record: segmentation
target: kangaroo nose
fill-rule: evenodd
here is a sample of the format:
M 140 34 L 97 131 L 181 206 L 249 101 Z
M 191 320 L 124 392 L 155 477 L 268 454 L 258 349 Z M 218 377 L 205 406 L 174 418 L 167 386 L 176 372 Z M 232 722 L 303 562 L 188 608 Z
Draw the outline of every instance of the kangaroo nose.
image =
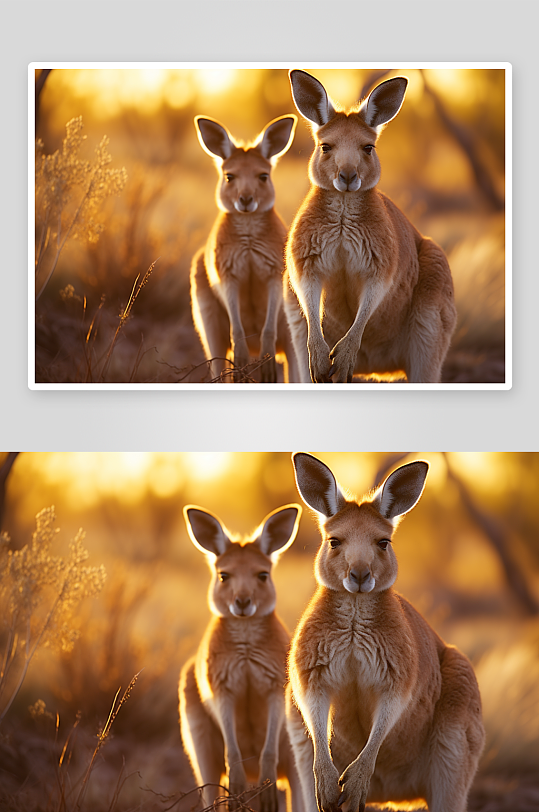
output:
M 235 597 L 235 604 L 237 608 L 241 611 L 243 611 L 248 608 L 252 600 L 248 597 L 243 598 L 239 597 Z
M 359 572 L 357 568 L 352 568 L 350 571 L 350 579 L 359 585 L 367 581 L 371 577 L 370 569 L 366 568 L 360 572 Z
M 357 177 L 357 173 L 354 169 L 349 171 L 339 171 L 339 178 L 343 184 L 349 187 L 356 181 Z
M 249 206 L 252 202 L 253 200 L 253 196 L 246 196 L 240 195 L 239 199 L 242 206 L 245 207 Z

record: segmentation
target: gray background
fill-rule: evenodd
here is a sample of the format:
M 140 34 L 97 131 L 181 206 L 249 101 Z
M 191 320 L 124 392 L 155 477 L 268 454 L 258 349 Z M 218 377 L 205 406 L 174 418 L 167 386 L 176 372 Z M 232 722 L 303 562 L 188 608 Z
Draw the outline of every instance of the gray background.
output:
M 19 2 L 3 3 L 2 72 L 2 190 L 0 196 L 3 255 L 0 294 L 0 447 L 6 450 L 294 450 L 304 447 L 330 451 L 451 450 L 539 450 L 537 423 L 537 302 L 539 290 L 537 252 L 537 103 L 536 60 L 537 2 L 375 2 L 260 2 L 252 0 L 212 2 Z M 207 391 L 30 391 L 27 386 L 28 325 L 27 320 L 27 63 L 64 61 L 285 61 L 295 65 L 325 61 L 430 61 L 509 62 L 513 64 L 513 387 L 511 391 L 218 391 L 216 386 Z

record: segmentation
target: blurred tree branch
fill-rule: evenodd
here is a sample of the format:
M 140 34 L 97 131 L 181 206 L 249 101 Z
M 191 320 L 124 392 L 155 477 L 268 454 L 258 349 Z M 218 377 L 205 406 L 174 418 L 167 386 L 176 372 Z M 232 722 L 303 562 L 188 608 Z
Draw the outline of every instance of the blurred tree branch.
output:
M 438 93 L 428 83 L 424 70 L 420 69 L 425 91 L 432 101 L 439 117 L 446 129 L 458 144 L 465 155 L 470 165 L 478 187 L 494 211 L 503 211 L 505 206 L 504 199 L 498 194 L 491 177 L 480 156 L 477 147 L 468 130 L 459 124 L 450 114 Z
M 396 467 L 400 463 L 401 463 L 408 457 L 410 452 L 398 452 L 400 453 L 389 454 L 385 455 L 379 466 L 374 478 L 372 488 L 377 487 L 385 479 L 392 469 Z
M 530 616 L 539 615 L 539 604 L 531 592 L 521 569 L 514 560 L 509 550 L 509 534 L 504 529 L 500 521 L 487 513 L 477 505 L 469 489 L 461 478 L 451 468 L 447 454 L 444 453 L 447 468 L 448 478 L 457 486 L 462 503 L 475 523 L 480 527 L 495 553 L 502 566 L 506 582 L 510 591 L 526 614 Z
M 374 70 L 370 72 L 362 87 L 360 92 L 359 99 L 364 99 L 373 88 L 388 74 L 392 72 L 392 69 L 383 69 L 381 70 Z
M 509 534 L 499 519 L 495 518 L 480 508 L 474 499 L 470 490 L 462 479 L 451 467 L 447 453 L 444 453 L 448 477 L 457 487 L 462 504 L 475 524 L 481 529 L 494 552 L 502 567 L 507 585 L 510 592 L 527 615 L 532 616 L 539 615 L 539 604 L 529 588 L 527 581 L 521 569 L 514 559 L 510 552 L 510 541 Z M 381 462 L 374 478 L 373 486 L 377 486 L 388 474 L 395 467 L 402 462 L 409 456 L 408 452 L 397 453 L 385 455 Z
M 2 531 L 5 506 L 6 488 L 8 478 L 12 467 L 16 459 L 20 452 L 9 452 L 0 466 L 0 529 Z
M 39 111 L 40 97 L 42 91 L 46 81 L 52 69 L 42 69 L 36 77 L 35 84 L 35 131 L 37 135 L 37 128 Z

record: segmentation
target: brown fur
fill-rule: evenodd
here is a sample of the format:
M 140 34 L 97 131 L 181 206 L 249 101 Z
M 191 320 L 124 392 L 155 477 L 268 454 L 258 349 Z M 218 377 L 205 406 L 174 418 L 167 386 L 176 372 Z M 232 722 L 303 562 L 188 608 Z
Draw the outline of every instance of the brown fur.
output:
M 348 112 L 336 111 L 320 82 L 302 71 L 290 71 L 292 91 L 297 110 L 312 123 L 315 148 L 309 166 L 311 189 L 292 223 L 286 248 L 285 303 L 303 382 L 350 382 L 354 373 L 364 374 L 405 372 L 408 382 L 438 382 L 456 321 L 451 271 L 441 247 L 420 234 L 392 201 L 376 189 L 381 170 L 375 147 L 380 130 L 398 113 L 408 81 L 400 76 L 378 85 L 364 103 Z M 306 318 L 297 318 L 297 300 Z
M 346 499 L 327 466 L 307 454 L 294 455 L 298 488 L 305 502 L 319 514 L 322 542 L 314 569 L 319 586 L 295 632 L 290 653 L 290 685 L 293 696 L 288 697 L 288 728 L 303 786 L 306 807 L 324 812 L 365 810 L 366 801 L 382 803 L 425 799 L 431 812 L 464 812 L 484 740 L 479 690 L 471 664 L 456 648 L 446 645 L 411 604 L 391 589 L 397 575 L 397 564 L 391 541 L 397 523 L 419 500 L 429 465 L 420 461 L 397 468 L 375 494 L 358 501 Z M 301 712 L 309 737 L 292 705 L 292 699 Z
M 301 510 L 299 506 L 291 505 L 272 512 L 248 541 L 232 541 L 230 535 L 215 516 L 192 506 L 186 507 L 184 513 L 192 542 L 206 555 L 212 571 L 208 602 L 214 615 L 210 622 L 196 654 L 182 669 L 179 692 L 182 739 L 198 784 L 204 786 L 204 805 L 210 805 L 220 793 L 219 785 L 226 774 L 230 793 L 237 795 L 245 791 L 247 787 L 269 781 L 271 785 L 260 796 L 260 812 L 278 812 L 277 778 L 284 779 L 289 792 L 288 807 L 297 812 L 303 812 L 302 796 L 284 721 L 284 702 L 285 668 L 290 636 L 274 611 L 276 598 L 271 572 L 273 563 L 292 542 L 296 534 Z
M 208 360 L 213 359 L 211 366 L 212 376 L 217 377 L 227 367 L 226 358 L 230 351 L 236 369 L 243 369 L 253 357 L 271 356 L 261 367 L 261 382 L 277 381 L 276 354 L 280 353 L 285 365 L 285 378 L 297 380 L 298 376 L 291 338 L 283 308 L 282 281 L 284 266 L 284 251 L 287 229 L 274 207 L 275 193 L 271 178 L 271 168 L 292 143 L 296 121 L 296 116 L 285 116 L 270 123 L 252 147 L 237 146 L 223 126 L 212 120 L 198 116 L 195 122 L 201 145 L 216 160 L 219 176 L 216 199 L 220 211 L 206 244 L 194 257 L 191 270 L 191 295 L 193 318 Z

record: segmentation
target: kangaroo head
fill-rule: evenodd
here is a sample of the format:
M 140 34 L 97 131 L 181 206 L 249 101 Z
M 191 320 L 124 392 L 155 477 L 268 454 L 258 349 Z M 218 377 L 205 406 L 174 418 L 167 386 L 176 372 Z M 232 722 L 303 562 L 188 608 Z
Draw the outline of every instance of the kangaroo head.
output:
M 378 85 L 363 102 L 345 112 L 337 110 L 321 83 L 311 75 L 301 70 L 291 70 L 290 77 L 293 100 L 300 114 L 311 123 L 315 147 L 309 166 L 309 176 L 312 183 L 324 189 L 347 193 L 371 189 L 379 182 L 381 170 L 376 150 L 376 142 L 383 127 L 397 115 L 404 100 L 408 80 L 404 77 L 396 77 L 385 81 Z
M 191 541 L 206 557 L 212 571 L 212 578 L 208 596 L 210 609 L 215 615 L 223 617 L 232 616 L 242 618 L 270 615 L 274 610 L 276 601 L 275 588 L 271 577 L 272 567 L 281 555 L 292 543 L 297 533 L 301 511 L 300 505 L 288 505 L 271 512 L 250 537 L 240 540 L 234 539 L 217 517 L 201 508 L 190 506 L 184 507 L 184 515 Z
M 392 545 L 392 537 L 400 518 L 415 506 L 423 490 L 429 466 L 425 461 L 410 462 L 394 471 L 374 493 L 360 500 L 347 498 L 329 468 L 317 458 L 298 452 L 293 457 L 297 486 L 303 501 L 317 513 L 322 539 L 315 563 L 315 574 L 318 582 L 331 590 L 353 593 L 377 592 L 390 588 L 396 580 L 398 568 Z
M 270 122 L 251 146 L 244 147 L 234 140 L 228 131 L 215 120 L 200 116 L 195 117 L 195 125 L 199 140 L 204 150 L 214 158 L 219 172 L 219 180 L 216 195 L 216 201 L 219 208 L 226 212 L 252 213 L 258 211 L 262 212 L 271 210 L 275 201 L 275 193 L 271 177 L 271 170 L 278 160 L 291 146 L 297 121 L 296 115 L 287 115 Z

